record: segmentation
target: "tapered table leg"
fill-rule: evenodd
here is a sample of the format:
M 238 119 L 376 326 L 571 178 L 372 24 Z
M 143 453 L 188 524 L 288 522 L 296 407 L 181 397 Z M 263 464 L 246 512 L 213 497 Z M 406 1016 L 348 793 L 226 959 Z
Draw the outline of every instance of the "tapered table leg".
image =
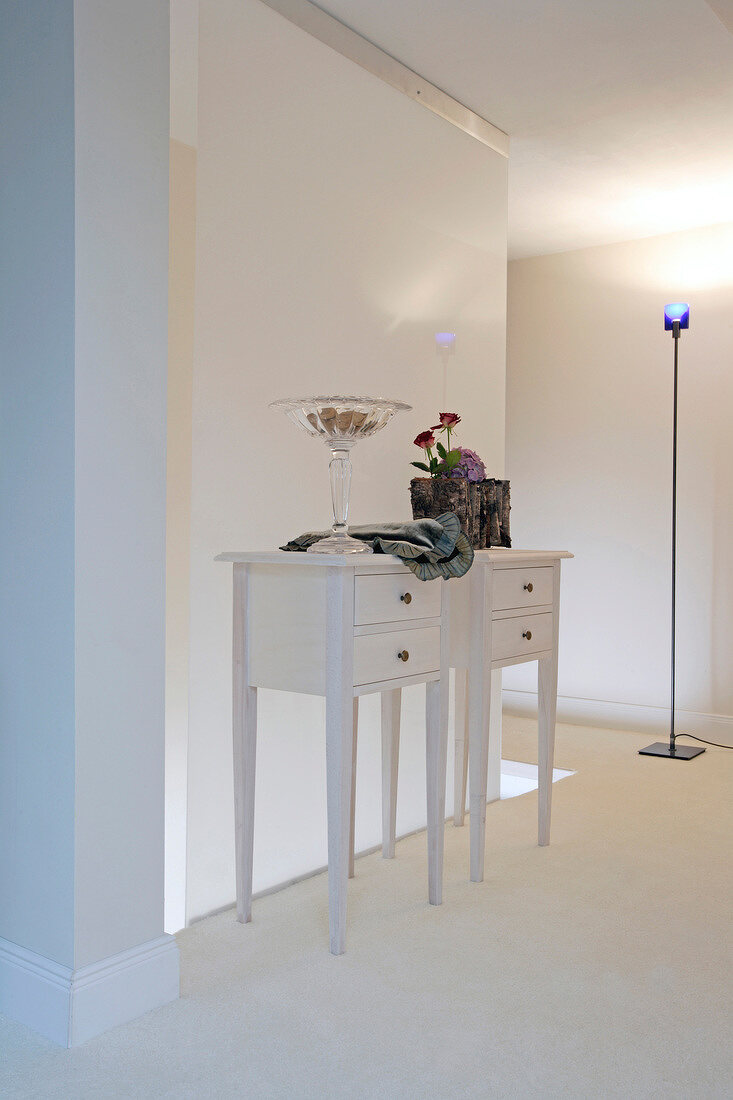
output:
M 237 918 L 242 924 L 251 921 L 254 823 L 257 720 L 257 689 L 249 686 L 249 647 L 247 625 L 248 573 L 245 565 L 234 565 L 233 660 L 233 750 L 235 829 L 235 858 Z
M 470 662 L 468 675 L 470 851 L 470 879 L 475 882 L 483 882 L 484 870 L 485 836 L 492 678 L 490 671 L 491 649 L 491 616 L 487 612 L 488 568 L 481 567 L 471 572 L 471 631 Z
M 341 954 L 345 949 L 347 887 L 349 873 L 349 861 L 351 782 L 353 751 L 353 707 L 351 698 L 346 698 L 342 701 L 327 699 L 327 786 L 330 949 L 333 954 Z
M 355 840 L 355 818 L 356 796 L 357 757 L 358 737 L 358 712 L 359 702 L 358 697 L 353 698 L 353 738 L 351 784 L 350 823 L 349 858 L 349 878 L 354 878 Z
M 557 679 L 558 671 L 557 648 L 552 655 L 538 660 L 538 787 L 538 842 L 540 846 L 550 845 L 550 836 L 552 787 L 556 717 Z
M 552 647 L 550 656 L 538 660 L 538 842 L 541 847 L 550 844 L 550 829 L 557 699 L 559 630 L 560 572 L 560 559 L 553 563 L 554 576 L 553 587 L 553 624 Z
M 327 572 L 326 689 L 326 744 L 330 950 L 335 956 L 345 951 L 347 891 L 349 872 L 355 717 L 353 678 L 353 628 L 354 574 L 331 567 Z
M 426 688 L 426 738 L 428 865 L 429 897 L 430 904 L 439 905 L 442 901 L 443 863 L 444 845 L 448 710 L 447 676 L 443 681 L 427 683 Z
M 491 696 L 489 720 L 489 736 L 487 778 L 487 804 L 500 799 L 501 795 L 502 728 L 502 670 L 498 669 L 486 674 L 491 676 Z
M 394 858 L 395 854 L 397 795 L 400 731 L 401 703 L 401 688 L 381 693 L 382 782 L 382 853 L 384 858 Z
M 469 768 L 470 844 L 470 877 L 472 882 L 482 882 L 484 874 L 485 836 L 488 769 L 489 722 L 491 690 L 491 676 L 487 675 L 480 678 L 475 690 L 476 698 L 471 708 L 472 716 L 469 735 L 469 748 L 470 764 Z
M 455 673 L 455 749 L 454 772 L 454 826 L 464 826 L 468 767 L 468 747 L 469 743 L 468 724 L 468 669 L 456 668 Z

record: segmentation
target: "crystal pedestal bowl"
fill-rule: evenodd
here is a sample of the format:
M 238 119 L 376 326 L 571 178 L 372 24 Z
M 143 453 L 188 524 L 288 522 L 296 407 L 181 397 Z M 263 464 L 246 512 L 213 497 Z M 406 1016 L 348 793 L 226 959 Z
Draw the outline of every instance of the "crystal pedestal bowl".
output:
M 282 410 L 297 425 L 312 436 L 321 438 L 332 454 L 329 467 L 334 521 L 331 534 L 310 547 L 308 552 L 327 553 L 371 553 L 371 546 L 348 535 L 347 524 L 351 476 L 350 450 L 357 441 L 374 434 L 386 425 L 396 412 L 412 408 L 403 402 L 379 398 L 344 396 L 315 396 L 306 398 L 271 402 L 270 408 Z

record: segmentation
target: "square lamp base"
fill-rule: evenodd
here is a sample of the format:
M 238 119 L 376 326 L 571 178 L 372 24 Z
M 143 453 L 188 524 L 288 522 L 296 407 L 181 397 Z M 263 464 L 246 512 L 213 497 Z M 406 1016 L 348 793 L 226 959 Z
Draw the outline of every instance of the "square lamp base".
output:
M 675 745 L 675 750 L 671 752 L 669 743 L 655 743 L 639 751 L 639 755 L 645 755 L 663 757 L 674 759 L 688 760 L 696 757 L 705 752 L 705 748 L 685 745 Z

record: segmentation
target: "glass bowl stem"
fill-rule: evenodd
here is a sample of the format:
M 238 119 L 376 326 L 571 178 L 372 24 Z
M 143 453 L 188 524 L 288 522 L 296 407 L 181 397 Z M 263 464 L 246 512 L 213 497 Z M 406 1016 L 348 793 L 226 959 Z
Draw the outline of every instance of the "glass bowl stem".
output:
M 348 532 L 347 524 L 349 505 L 352 468 L 350 457 L 351 442 L 347 444 L 343 441 L 339 441 L 338 445 L 330 443 L 331 460 L 329 466 L 330 480 L 334 522 L 332 526 L 333 535 L 346 536 Z

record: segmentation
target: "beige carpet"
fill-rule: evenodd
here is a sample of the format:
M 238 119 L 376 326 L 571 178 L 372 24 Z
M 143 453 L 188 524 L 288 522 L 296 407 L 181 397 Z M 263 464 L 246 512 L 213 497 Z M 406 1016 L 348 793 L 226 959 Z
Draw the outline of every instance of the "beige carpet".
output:
M 444 905 L 433 909 L 426 904 L 425 836 L 401 841 L 394 863 L 373 855 L 360 860 L 350 892 L 347 955 L 335 959 L 327 953 L 326 881 L 322 875 L 255 902 L 253 925 L 243 928 L 229 911 L 181 933 L 183 999 L 67 1053 L 0 1017 L 1 1097 L 296 1097 L 517 1097 L 730 1098 L 733 1094 L 731 1051 L 730 887 L 733 753 L 713 748 L 691 763 L 656 760 L 635 755 L 648 736 L 568 727 L 559 728 L 556 764 L 578 772 L 554 786 L 553 843 L 549 849 L 536 848 L 536 793 L 493 804 L 487 811 L 487 879 L 481 886 L 468 883 L 468 829 L 447 828 Z M 533 725 L 526 720 L 506 719 L 505 756 L 536 761 Z

